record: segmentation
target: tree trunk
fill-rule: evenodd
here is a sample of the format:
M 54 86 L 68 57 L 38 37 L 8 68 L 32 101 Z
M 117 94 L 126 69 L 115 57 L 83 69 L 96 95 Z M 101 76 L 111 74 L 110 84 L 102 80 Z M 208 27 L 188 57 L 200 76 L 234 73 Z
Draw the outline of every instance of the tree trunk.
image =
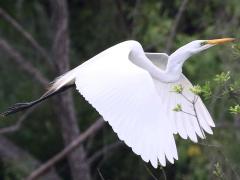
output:
M 69 70 L 69 46 L 68 23 L 68 19 L 67 4 L 65 0 L 52 0 L 53 18 L 53 23 L 55 30 L 55 34 L 53 46 L 53 58 L 57 68 L 58 73 L 61 74 Z M 60 123 L 63 138 L 65 145 L 67 145 L 76 138 L 80 134 L 76 116 L 74 107 L 73 98 L 71 92 L 67 91 L 56 98 L 55 100 L 57 117 Z M 86 159 L 86 154 L 84 150 L 83 146 L 80 146 L 68 156 L 68 160 L 70 167 L 72 176 L 74 180 L 90 180 L 90 175 L 89 168 Z

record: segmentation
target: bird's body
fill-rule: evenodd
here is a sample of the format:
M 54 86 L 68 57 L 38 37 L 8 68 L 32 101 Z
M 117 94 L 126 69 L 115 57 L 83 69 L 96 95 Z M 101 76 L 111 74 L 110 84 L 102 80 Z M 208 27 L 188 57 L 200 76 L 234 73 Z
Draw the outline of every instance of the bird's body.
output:
M 212 135 L 211 127 L 214 127 L 214 123 L 204 104 L 198 96 L 193 94 L 189 89 L 192 85 L 185 77 L 182 73 L 182 65 L 190 56 L 219 43 L 234 41 L 229 38 L 220 40 L 211 40 L 207 42 L 202 40 L 194 41 L 180 48 L 169 56 L 163 53 L 145 53 L 140 43 L 132 40 L 120 43 L 100 53 L 79 66 L 56 79 L 52 84 L 48 92 L 38 100 L 27 104 L 23 103 L 18 104 L 10 108 L 3 114 L 7 115 L 27 108 L 47 98 L 53 94 L 65 88 L 75 84 L 77 89 L 83 96 L 103 117 L 112 127 L 120 139 L 124 141 L 137 154 L 141 156 L 144 161 L 150 161 L 154 167 L 158 167 L 158 162 L 165 167 L 167 158 L 172 164 L 178 157 L 174 137 L 173 135 L 177 133 L 184 139 L 188 138 L 197 143 L 197 135 L 201 138 L 205 138 L 204 131 Z M 171 92 L 174 85 L 180 85 L 184 88 L 181 93 Z M 180 112 L 172 111 L 176 104 L 181 104 L 184 111 Z

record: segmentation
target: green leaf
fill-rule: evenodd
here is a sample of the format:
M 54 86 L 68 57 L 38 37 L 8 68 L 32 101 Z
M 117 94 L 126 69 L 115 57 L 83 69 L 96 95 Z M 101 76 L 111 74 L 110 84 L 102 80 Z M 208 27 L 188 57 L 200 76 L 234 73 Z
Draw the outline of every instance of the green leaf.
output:
M 238 104 L 239 105 L 231 106 L 229 109 L 230 113 L 233 114 L 239 114 L 240 112 L 240 105 Z
M 214 169 L 213 174 L 220 179 L 224 179 L 224 175 L 221 167 L 218 161 L 214 166 Z
M 181 84 L 173 86 L 172 91 L 177 93 L 180 94 L 181 94 L 183 90 L 183 86 Z
M 192 87 L 188 89 L 192 92 L 192 93 L 196 95 L 200 95 L 202 93 L 202 89 L 200 85 L 195 85 Z
M 202 92 L 201 93 L 204 98 L 205 99 L 209 99 L 211 97 L 212 93 L 210 85 L 210 82 L 208 81 L 206 82 L 205 83 L 205 84 L 201 86 L 201 90 Z
M 177 104 L 173 109 L 173 111 L 178 112 L 182 111 L 182 107 L 181 104 Z
M 219 74 L 216 75 L 214 79 L 214 81 L 215 81 L 220 84 L 222 84 L 226 82 L 230 79 L 230 72 L 228 71 L 229 72 L 224 73 L 226 72 L 223 72 Z

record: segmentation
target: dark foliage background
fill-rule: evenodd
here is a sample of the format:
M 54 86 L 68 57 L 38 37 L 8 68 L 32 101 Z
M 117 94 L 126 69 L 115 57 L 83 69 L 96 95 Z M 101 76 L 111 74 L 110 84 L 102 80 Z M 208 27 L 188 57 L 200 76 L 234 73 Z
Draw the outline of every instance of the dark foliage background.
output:
M 126 1 L 116 0 L 68 0 L 11 0 L 5 1 L 1 0 L 0 5 L 0 106 L 1 110 L 17 102 L 34 100 L 44 93 L 47 83 L 70 68 L 75 67 L 103 50 L 115 44 L 128 39 L 135 39 L 141 43 L 146 51 L 161 52 L 172 52 L 179 47 L 195 39 L 210 39 L 224 37 L 238 37 L 240 21 L 240 5 L 239 0 L 231 0 L 227 1 L 211 0 L 193 1 L 187 0 L 153 0 L 149 1 L 137 0 Z M 240 118 L 237 111 L 234 115 L 229 112 L 229 107 L 240 103 L 238 94 L 232 94 L 223 90 L 234 86 L 234 93 L 238 93 L 240 68 L 239 59 L 240 53 L 238 46 L 234 48 L 230 45 L 215 47 L 191 58 L 184 66 L 184 72 L 193 83 L 203 85 L 209 80 L 212 94 L 205 102 L 217 125 L 214 131 L 214 135 L 197 144 L 176 137 L 179 155 L 179 160 L 173 165 L 169 164 L 163 168 L 153 169 L 150 164 L 144 163 L 139 156 L 132 153 L 131 149 L 119 142 L 116 135 L 107 123 L 97 132 L 93 131 L 91 136 L 78 148 L 72 153 L 56 164 L 51 170 L 41 174 L 40 179 L 114 179 L 118 180 L 127 179 L 145 180 L 149 179 L 240 179 L 240 132 Z M 69 90 L 59 96 L 41 104 L 31 112 L 19 114 L 0 119 L 0 179 L 13 180 L 25 179 L 42 164 L 59 152 L 95 122 L 99 115 L 75 90 Z M 230 71 L 230 79 L 220 84 L 215 78 L 217 74 Z

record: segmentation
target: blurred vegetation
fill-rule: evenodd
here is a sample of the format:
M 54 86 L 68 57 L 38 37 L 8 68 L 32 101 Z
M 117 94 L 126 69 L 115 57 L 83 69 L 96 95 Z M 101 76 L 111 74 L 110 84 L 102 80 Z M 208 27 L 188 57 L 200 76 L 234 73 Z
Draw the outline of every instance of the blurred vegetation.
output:
M 229 45 L 211 48 L 207 51 L 193 57 L 184 64 L 184 74 L 195 84 L 199 84 L 206 104 L 217 125 L 214 129 L 214 135 L 197 144 L 182 139 L 176 135 L 179 156 L 179 160 L 173 165 L 169 164 L 163 168 L 153 169 L 150 164 L 145 164 L 140 157 L 132 153 L 130 148 L 125 146 L 117 148 L 111 155 L 101 157 L 91 165 L 92 179 L 100 179 L 98 168 L 105 179 L 136 179 L 140 180 L 153 179 L 195 179 L 199 180 L 206 179 L 240 179 L 240 112 L 239 108 L 240 100 L 239 96 L 240 80 L 240 58 L 239 45 L 233 46 Z M 181 0 L 160 0 L 142 1 L 138 0 L 120 1 L 120 10 L 115 0 L 96 0 L 92 1 L 82 0 L 68 0 L 69 16 L 69 25 L 71 44 L 71 67 L 75 67 L 103 50 L 119 42 L 129 39 L 134 39 L 140 42 L 147 51 L 160 52 L 165 52 L 170 32 L 182 2 Z M 209 39 L 223 37 L 239 37 L 240 15 L 240 0 L 221 1 L 217 0 L 203 0 L 201 1 L 188 1 L 176 30 L 172 45 L 171 52 L 183 45 L 195 39 Z M 44 162 L 62 149 L 63 145 L 58 123 L 55 118 L 51 101 L 47 101 L 41 105 L 28 116 L 21 128 L 17 131 L 5 135 L 22 148 L 26 150 L 38 159 Z M 53 31 L 51 25 L 51 9 L 48 0 L 9 0 L 0 2 L 0 6 L 19 22 L 45 49 L 51 49 Z M 38 98 L 44 91 L 39 84 L 19 69 L 8 55 L 0 51 L 1 56 L 0 65 L 0 110 L 18 101 L 26 101 Z M 48 77 L 52 79 L 58 75 L 50 71 L 45 61 L 18 32 L 5 21 L 0 18 L 0 37 L 5 39 Z M 77 113 L 77 117 L 81 117 L 81 130 L 86 129 L 100 115 L 89 105 L 75 91 L 74 96 Z M 85 144 L 89 157 L 100 148 L 117 141 L 117 136 L 108 125 L 97 136 L 92 138 Z M 22 179 L 25 173 L 20 162 L 9 162 L 1 161 L 0 166 L 0 179 L 13 180 Z M 57 172 L 65 179 L 69 179 L 69 171 L 65 160 L 56 165 Z M 0 120 L 0 127 L 6 127 L 15 123 L 20 115 Z

